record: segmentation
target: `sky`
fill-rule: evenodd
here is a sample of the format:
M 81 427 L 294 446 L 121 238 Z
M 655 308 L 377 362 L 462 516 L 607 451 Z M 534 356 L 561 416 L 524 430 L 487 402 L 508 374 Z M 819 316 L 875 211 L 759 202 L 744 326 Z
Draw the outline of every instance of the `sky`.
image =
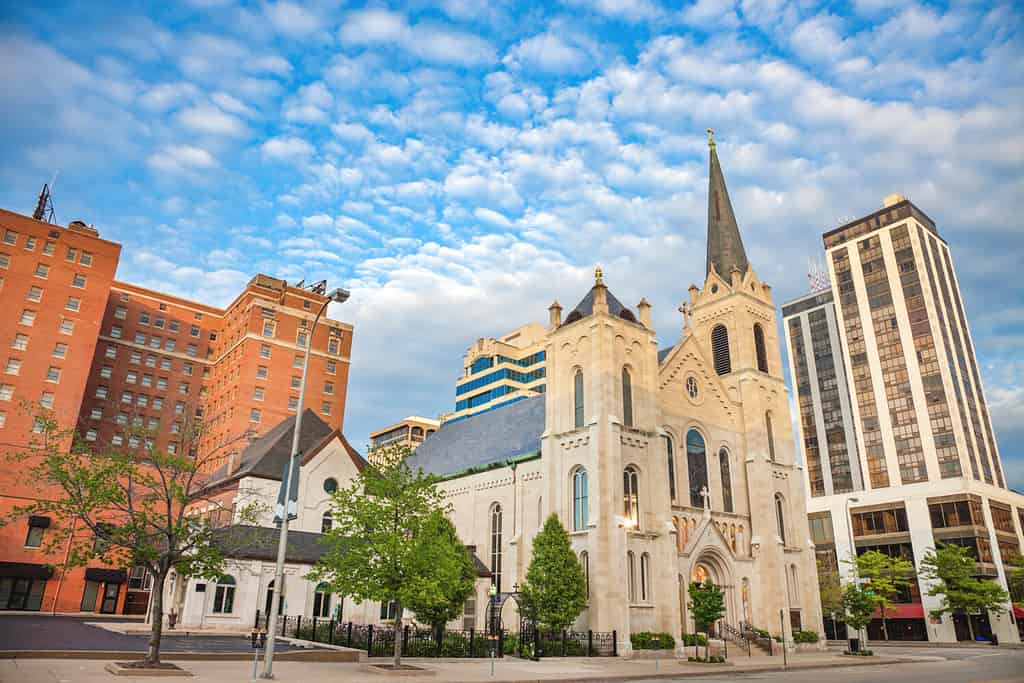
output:
M 118 279 L 214 304 L 226 305 L 256 272 L 347 287 L 353 297 L 329 313 L 356 325 L 345 431 L 354 444 L 366 444 L 368 433 L 410 414 L 434 415 L 454 409 L 454 387 L 467 346 L 528 322 L 547 322 L 547 306 L 556 298 L 569 310 L 591 286 L 596 263 L 616 296 L 630 306 L 647 296 L 662 347 L 677 341 L 683 325 L 677 308 L 704 275 L 708 126 L 713 129 L 750 261 L 779 304 L 807 291 L 808 260 L 822 257 L 821 233 L 880 207 L 885 194 L 903 193 L 934 219 L 952 248 L 1009 483 L 1024 490 L 1024 288 L 1016 274 L 1024 260 L 1024 8 L 1012 2 L 709 0 L 569 0 L 529 3 L 489 0 L 389 3 L 325 2 L 38 3 L 0 0 L 0 207 L 30 214 L 42 183 L 53 181 L 57 223 L 82 219 L 124 245 Z

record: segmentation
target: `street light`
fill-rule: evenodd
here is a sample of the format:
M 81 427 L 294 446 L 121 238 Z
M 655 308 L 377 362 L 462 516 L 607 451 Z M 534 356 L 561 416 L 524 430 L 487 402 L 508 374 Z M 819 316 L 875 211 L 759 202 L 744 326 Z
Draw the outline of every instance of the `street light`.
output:
M 856 497 L 847 497 L 845 504 L 845 514 L 850 546 L 850 560 L 852 563 L 852 570 L 854 573 L 854 584 L 860 584 L 856 574 L 856 551 L 854 538 L 852 528 L 852 515 L 850 509 L 851 503 L 858 503 L 861 501 Z M 858 639 L 860 634 L 858 628 Z M 851 650 L 853 649 L 848 645 Z
M 271 606 L 267 629 L 269 636 L 265 651 L 263 679 L 273 679 L 272 671 L 277 629 L 278 614 L 283 603 L 285 591 L 284 578 L 284 569 L 289 523 L 289 512 L 290 494 L 293 477 L 297 476 L 294 465 L 299 449 L 299 444 L 309 363 L 308 362 L 317 324 L 331 302 L 344 303 L 350 296 L 350 291 L 340 288 L 336 288 L 327 294 L 326 298 L 315 317 L 306 342 L 300 386 L 297 413 L 294 426 L 291 453 L 284 485 L 284 502 L 276 563 L 274 596 L 277 604 Z

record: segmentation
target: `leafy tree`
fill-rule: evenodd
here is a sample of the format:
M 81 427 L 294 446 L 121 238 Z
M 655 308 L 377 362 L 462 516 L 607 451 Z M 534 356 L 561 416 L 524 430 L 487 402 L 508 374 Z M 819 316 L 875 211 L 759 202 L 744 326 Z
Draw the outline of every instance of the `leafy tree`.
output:
M 421 622 L 430 624 L 437 631 L 443 630 L 445 624 L 462 614 L 466 600 L 473 591 L 476 578 L 475 564 L 467 549 L 459 538 L 453 524 L 442 512 L 436 511 L 427 518 L 415 540 L 412 576 L 421 584 L 409 595 L 407 605 Z
M 333 592 L 349 596 L 358 602 L 369 600 L 396 604 L 394 666 L 401 664 L 401 632 L 403 620 L 403 608 L 416 602 L 435 605 L 443 602 L 450 596 L 431 578 L 433 569 L 425 566 L 421 559 L 425 551 L 417 542 L 435 513 L 448 511 L 434 477 L 410 469 L 405 459 L 411 451 L 406 445 L 385 449 L 379 466 L 367 466 L 347 488 L 340 488 L 331 495 L 333 525 L 322 541 L 328 548 L 309 575 L 312 580 L 329 582 Z
M 555 513 L 547 518 L 542 530 L 534 537 L 532 555 L 525 582 L 520 589 L 522 601 L 528 614 L 549 629 L 560 631 L 569 627 L 585 607 L 587 602 L 586 581 L 582 566 L 572 549 L 568 534 Z
M 691 582 L 689 589 L 690 600 L 688 606 L 694 617 L 697 630 L 709 631 L 710 627 L 724 616 L 725 612 L 724 592 L 708 578 L 703 584 L 698 582 Z M 706 659 L 709 654 L 709 643 L 706 647 Z
M 914 576 L 914 566 L 912 561 L 898 557 L 894 557 L 872 550 L 859 555 L 852 562 L 857 576 L 865 587 L 867 594 L 873 597 L 875 605 L 881 616 L 882 621 L 883 639 L 888 640 L 886 622 L 886 612 L 893 607 L 894 601 L 903 589 L 910 586 Z
M 1024 556 L 1018 554 L 1012 558 L 1010 564 L 1013 568 L 1007 577 L 1008 583 L 1010 589 L 1011 597 L 1015 603 L 1024 603 Z
M 866 587 L 855 583 L 849 583 L 842 592 L 843 621 L 858 633 L 868 625 L 876 608 L 875 598 Z
M 52 515 L 55 524 L 43 547 L 47 553 L 66 558 L 60 565 L 65 568 L 82 566 L 94 559 L 127 569 L 142 566 L 152 577 L 152 625 L 145 662 L 146 666 L 160 663 L 165 580 L 173 568 L 180 576 L 220 577 L 224 569 L 224 557 L 235 547 L 247 544 L 247 538 L 234 536 L 214 527 L 231 523 L 252 524 L 259 515 L 259 504 L 246 505 L 234 512 L 210 494 L 208 473 L 216 469 L 222 456 L 192 454 L 204 433 L 201 421 L 184 419 L 179 435 L 180 452 L 172 453 L 155 448 L 156 433 L 137 425 L 142 420 L 130 420 L 124 431 L 124 443 L 140 443 L 137 449 L 75 442 L 72 430 L 61 429 L 51 411 L 26 405 L 34 414 L 37 433 L 27 449 L 8 455 L 6 460 L 23 472 L 24 480 L 41 492 L 37 501 L 14 509 L 0 521 L 3 525 L 28 515 Z
M 817 563 L 820 600 L 823 614 L 835 615 L 837 618 L 842 616 L 843 591 L 838 573 L 826 565 L 820 558 Z
M 969 549 L 956 545 L 939 543 L 937 547 L 928 551 L 921 563 L 921 575 L 933 583 L 926 594 L 940 598 L 940 607 L 929 613 L 934 618 L 941 618 L 942 614 L 962 612 L 968 615 L 967 622 L 971 640 L 975 638 L 969 615 L 987 610 L 998 614 L 1006 611 L 1005 605 L 1009 598 L 1009 594 L 993 581 L 976 578 L 976 561 Z

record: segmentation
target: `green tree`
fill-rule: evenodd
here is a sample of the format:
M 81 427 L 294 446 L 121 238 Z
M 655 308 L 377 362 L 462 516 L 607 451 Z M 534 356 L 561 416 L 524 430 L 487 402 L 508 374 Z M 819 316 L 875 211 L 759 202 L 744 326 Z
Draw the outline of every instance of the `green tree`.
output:
M 817 563 L 820 600 L 823 614 L 833 615 L 835 619 L 842 616 L 843 591 L 838 573 L 819 559 Z
M 921 563 L 921 575 L 933 583 L 926 594 L 940 598 L 940 608 L 930 611 L 932 618 L 941 618 L 942 614 L 962 612 L 968 616 L 967 622 L 971 641 L 975 640 L 970 614 L 988 611 L 998 614 L 1006 611 L 1005 606 L 1009 598 L 1009 594 L 993 581 L 976 578 L 977 569 L 976 560 L 969 549 L 956 545 L 939 543 L 937 547 L 929 550 Z
M 708 634 L 709 628 L 725 615 L 725 605 L 724 594 L 720 588 L 709 579 L 702 584 L 698 582 L 691 582 L 689 589 L 690 598 L 688 607 L 695 620 L 697 631 L 703 630 Z M 709 653 L 709 643 L 706 647 L 706 658 Z
M 894 601 L 903 589 L 910 586 L 914 577 L 914 566 L 912 561 L 898 557 L 894 557 L 872 550 L 857 556 L 852 563 L 861 585 L 865 586 L 867 594 L 873 597 L 875 605 L 881 616 L 882 621 L 883 639 L 887 641 L 886 612 L 893 607 Z
M 547 519 L 541 532 L 534 537 L 531 561 L 526 576 L 526 580 L 520 590 L 527 612 L 546 628 L 559 631 L 568 628 L 587 605 L 586 580 L 581 564 L 572 549 L 568 535 L 557 515 L 552 514 Z
M 874 597 L 866 587 L 855 583 L 850 583 L 844 589 L 842 595 L 843 621 L 858 633 L 868 625 L 877 606 Z
M 1015 603 L 1020 604 L 1024 603 L 1024 556 L 1017 554 L 1011 559 L 1010 564 L 1013 568 L 1007 578 L 1012 600 Z
M 357 602 L 369 600 L 396 604 L 394 666 L 401 664 L 401 633 L 403 621 L 403 608 L 415 602 L 437 604 L 447 599 L 443 590 L 428 578 L 428 569 L 420 559 L 424 552 L 417 542 L 434 513 L 447 511 L 435 477 L 410 469 L 405 460 L 411 450 L 404 446 L 395 446 L 380 454 L 382 466 L 367 466 L 350 485 L 333 492 L 331 502 L 333 526 L 321 541 L 328 548 L 308 576 L 313 580 L 329 582 L 333 592 L 352 597 Z
M 445 624 L 462 614 L 466 600 L 473 591 L 476 578 L 476 569 L 472 557 L 458 536 L 453 524 L 441 511 L 435 511 L 425 521 L 415 541 L 412 575 L 416 583 L 407 599 L 407 605 L 421 622 L 429 624 L 437 631 L 443 630 Z
M 219 464 L 212 455 L 189 455 L 202 436 L 203 426 L 198 420 L 183 420 L 177 454 L 155 448 L 156 433 L 133 425 L 142 423 L 132 419 L 124 430 L 124 443 L 139 443 L 139 448 L 125 449 L 75 442 L 72 430 L 62 430 L 51 411 L 26 406 L 34 415 L 38 431 L 28 449 L 8 455 L 6 460 L 23 472 L 24 480 L 42 493 L 36 502 L 14 508 L 0 523 L 8 523 L 28 515 L 51 515 L 55 522 L 43 546 L 48 553 L 67 559 L 60 564 L 65 568 L 81 566 L 94 559 L 125 568 L 142 567 L 152 576 L 152 623 L 145 664 L 159 664 L 162 635 L 164 582 L 173 568 L 181 576 L 219 577 L 224 571 L 224 555 L 252 540 L 248 532 L 228 533 L 214 526 L 254 523 L 261 509 L 255 502 L 233 512 L 210 493 L 208 474 Z

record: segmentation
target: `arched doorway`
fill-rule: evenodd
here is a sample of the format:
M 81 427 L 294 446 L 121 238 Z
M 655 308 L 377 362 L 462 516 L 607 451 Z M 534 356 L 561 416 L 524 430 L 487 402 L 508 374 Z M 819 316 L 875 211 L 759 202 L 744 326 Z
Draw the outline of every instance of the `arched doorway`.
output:
M 679 574 L 679 584 L 682 625 L 683 632 L 693 632 L 696 628 L 687 606 L 689 601 L 688 590 L 692 582 L 704 583 L 709 580 L 723 590 L 725 601 L 725 613 L 723 620 L 731 625 L 741 618 L 737 608 L 732 571 L 727 559 L 715 548 L 707 548 L 701 552 L 689 566 L 687 574 Z

